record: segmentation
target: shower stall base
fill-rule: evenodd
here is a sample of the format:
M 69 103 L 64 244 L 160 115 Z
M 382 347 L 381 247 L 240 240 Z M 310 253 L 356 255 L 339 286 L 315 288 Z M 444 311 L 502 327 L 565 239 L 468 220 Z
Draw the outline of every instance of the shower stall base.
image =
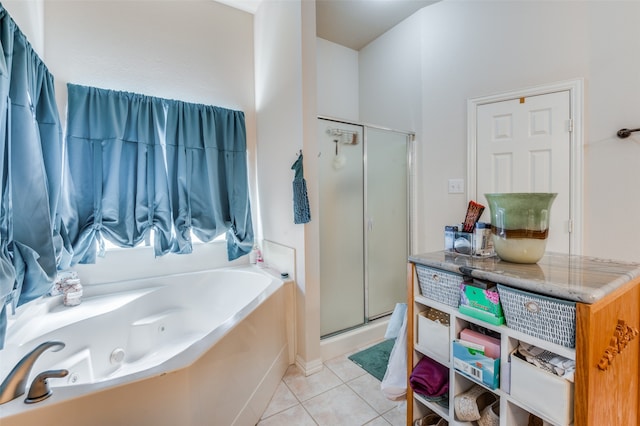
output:
M 376 320 L 371 321 L 365 325 L 354 328 L 348 331 L 339 333 L 321 340 L 321 356 L 324 361 L 334 358 L 338 356 L 353 352 L 383 339 L 390 320 L 390 315 Z

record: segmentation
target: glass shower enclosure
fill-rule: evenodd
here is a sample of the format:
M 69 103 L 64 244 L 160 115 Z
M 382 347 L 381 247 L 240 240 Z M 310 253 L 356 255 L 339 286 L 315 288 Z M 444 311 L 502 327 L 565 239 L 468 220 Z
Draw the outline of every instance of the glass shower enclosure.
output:
M 410 171 L 409 166 L 413 134 L 326 118 L 318 118 L 320 214 L 320 257 L 321 337 L 328 337 L 358 327 L 392 312 L 396 304 L 406 300 L 406 264 L 409 253 Z

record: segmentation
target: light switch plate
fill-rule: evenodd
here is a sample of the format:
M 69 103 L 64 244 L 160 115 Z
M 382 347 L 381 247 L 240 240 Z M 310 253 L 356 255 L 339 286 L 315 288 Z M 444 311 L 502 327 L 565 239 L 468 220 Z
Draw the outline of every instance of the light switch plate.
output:
M 464 193 L 464 180 L 462 179 L 449 179 L 448 182 L 448 193 Z

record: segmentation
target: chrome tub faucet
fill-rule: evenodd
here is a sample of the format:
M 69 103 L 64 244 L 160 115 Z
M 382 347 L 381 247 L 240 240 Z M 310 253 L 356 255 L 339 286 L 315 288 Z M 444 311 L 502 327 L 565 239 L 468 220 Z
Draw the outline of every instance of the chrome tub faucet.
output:
M 22 358 L 15 366 L 0 385 L 0 405 L 8 402 L 24 394 L 26 390 L 27 383 L 32 367 L 41 354 L 50 348 L 57 352 L 65 347 L 64 343 L 57 341 L 49 341 L 40 344 L 34 349 Z

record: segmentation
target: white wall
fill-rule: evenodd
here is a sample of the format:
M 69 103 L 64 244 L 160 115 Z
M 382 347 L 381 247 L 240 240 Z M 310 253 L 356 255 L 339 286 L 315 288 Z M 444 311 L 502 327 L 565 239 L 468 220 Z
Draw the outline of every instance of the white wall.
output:
M 634 247 L 640 236 L 640 228 L 632 226 L 640 206 L 640 179 L 634 171 L 640 163 L 640 134 L 621 142 L 614 135 L 622 127 L 640 127 L 637 102 L 640 97 L 639 51 L 640 27 L 635 20 L 640 14 L 640 2 L 551 1 L 481 2 L 446 0 L 427 7 L 368 46 L 361 54 L 360 74 L 372 72 L 377 75 L 409 40 L 394 39 L 402 30 L 411 35 L 422 30 L 421 44 L 410 49 L 422 59 L 421 74 L 409 76 L 400 68 L 387 71 L 389 86 L 422 88 L 422 115 L 419 120 L 418 141 L 423 146 L 418 159 L 420 215 L 419 219 L 418 252 L 442 249 L 442 230 L 444 225 L 462 220 L 468 200 L 465 195 L 447 194 L 447 178 L 466 178 L 467 99 L 544 84 L 579 78 L 585 78 L 585 125 L 584 254 L 617 259 L 640 261 L 640 252 Z M 390 117 L 389 126 L 401 121 L 396 115 L 405 103 L 403 99 L 383 103 L 368 91 L 362 90 L 360 104 L 372 106 L 372 111 L 361 110 L 363 119 Z M 368 66 L 362 65 L 366 50 Z
M 358 66 L 359 52 L 354 50 L 317 37 L 316 47 L 317 51 L 317 104 L 318 115 L 346 120 L 353 122 L 359 122 L 359 70 Z
M 205 0 L 153 2 L 138 0 L 124 2 L 98 1 L 85 2 L 58 0 L 45 2 L 46 62 L 55 77 L 61 98 L 66 90 L 62 85 L 68 82 L 139 93 L 191 102 L 211 104 L 227 108 L 243 110 L 247 115 L 249 139 L 253 139 L 255 126 L 253 76 L 253 18 L 251 14 L 214 2 Z
M 264 239 L 274 241 L 295 249 L 296 261 L 295 277 L 297 285 L 296 293 L 297 363 L 308 374 L 321 366 L 319 332 L 319 287 L 315 262 L 304 262 L 317 254 L 317 198 L 314 157 L 315 145 L 316 88 L 315 75 L 315 8 L 313 3 L 297 1 L 270 1 L 262 3 L 255 15 L 256 87 L 256 98 L 258 146 L 258 188 L 261 209 L 260 216 Z M 292 182 L 295 174 L 291 167 L 302 148 L 304 156 L 304 168 L 308 189 L 312 221 L 308 225 L 294 224 L 292 194 Z
M 640 261 L 640 251 L 637 247 L 640 236 L 640 227 L 636 226 L 640 202 L 640 175 L 637 171 L 640 164 L 640 134 L 636 133 L 628 139 L 619 139 L 614 134 L 621 128 L 640 128 L 640 118 L 638 102 L 640 97 L 640 26 L 637 19 L 640 14 L 640 2 L 588 2 L 589 43 L 587 93 L 587 133 L 585 155 L 585 253 L 596 256 L 634 261 Z
M 376 125 L 404 131 L 419 132 L 421 127 L 421 112 L 422 104 L 421 93 L 422 61 L 420 51 L 422 29 L 420 15 L 414 14 L 362 49 L 359 53 L 359 79 L 360 113 L 361 121 Z
M 4 0 L 2 4 L 16 23 L 34 49 L 42 59 L 44 57 L 44 5 L 43 0 Z
M 258 186 L 262 210 L 260 215 L 264 239 L 274 239 L 282 243 L 300 247 L 303 236 L 302 227 L 293 225 L 292 184 L 294 173 L 291 166 L 297 158 L 297 153 L 303 147 L 302 132 L 302 101 L 301 46 L 300 5 L 281 2 L 267 2 L 260 7 L 255 16 L 255 42 L 256 108 L 259 118 L 257 123 L 258 141 L 257 159 L 258 163 Z

